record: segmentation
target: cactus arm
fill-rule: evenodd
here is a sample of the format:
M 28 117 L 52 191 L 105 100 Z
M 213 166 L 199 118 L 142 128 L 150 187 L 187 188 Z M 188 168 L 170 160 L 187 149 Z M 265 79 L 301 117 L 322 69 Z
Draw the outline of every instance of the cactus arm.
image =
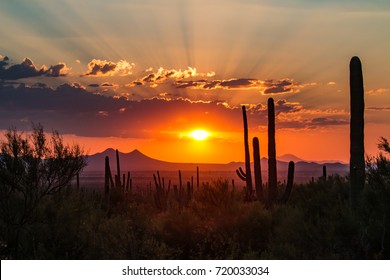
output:
M 246 176 L 241 167 L 240 168 L 236 170 L 236 172 L 238 176 L 241 180 L 246 181 Z
M 245 168 L 246 182 L 247 192 L 251 193 L 252 191 L 252 180 L 251 175 L 250 156 L 249 150 L 248 133 L 248 127 L 246 110 L 245 106 L 242 106 L 243 121 L 244 131 L 244 138 L 245 158 Z

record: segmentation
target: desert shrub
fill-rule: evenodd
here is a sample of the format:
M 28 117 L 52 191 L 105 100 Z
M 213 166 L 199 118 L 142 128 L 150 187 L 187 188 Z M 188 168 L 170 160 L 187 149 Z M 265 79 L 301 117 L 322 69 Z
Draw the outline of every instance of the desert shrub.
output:
M 200 225 L 200 221 L 198 217 L 192 214 L 192 212 L 187 208 L 180 211 L 176 211 L 175 208 L 171 208 L 171 209 L 156 216 L 153 221 L 155 228 L 157 237 L 160 242 L 164 244 L 173 249 L 177 253 L 176 258 L 183 259 L 190 259 L 191 250 L 196 242 L 196 234 L 197 230 Z
M 378 145 L 379 151 L 379 155 L 367 158 L 366 178 L 367 182 L 363 193 L 362 206 L 359 210 L 359 215 L 362 222 L 362 242 L 364 245 L 364 251 L 367 258 L 390 258 L 390 236 L 388 232 L 390 225 L 390 147 L 387 139 L 382 137 Z
M 238 217 L 242 209 L 242 194 L 229 189 L 228 181 L 218 180 L 213 182 L 210 184 L 205 184 L 195 193 L 194 198 L 190 206 L 191 210 L 201 219 L 206 223 L 219 224 L 229 224 L 233 222 L 232 220 Z
M 69 189 L 56 194 L 48 198 L 40 206 L 41 209 L 40 222 L 35 225 L 35 229 L 32 234 L 34 246 L 37 250 L 32 256 L 32 258 L 47 259 L 84 259 L 93 255 L 90 249 L 96 243 L 95 234 L 100 224 L 104 218 L 105 212 L 99 207 L 100 203 L 100 196 L 95 194 L 75 191 Z
M 155 217 L 155 222 L 157 235 L 161 237 L 160 241 L 179 252 L 178 258 L 187 259 L 216 259 L 237 258 L 240 251 L 239 245 L 236 241 L 239 229 L 238 224 L 243 215 L 245 206 L 242 203 L 242 194 L 230 190 L 226 181 L 218 180 L 208 184 L 204 184 L 200 189 L 196 191 L 193 198 L 188 206 L 184 208 L 172 207 L 166 212 Z
M 234 256 L 237 258 L 249 258 L 251 259 L 256 258 L 260 258 L 261 254 L 268 249 L 269 243 L 272 233 L 273 226 L 272 217 L 270 211 L 266 210 L 261 203 L 255 202 L 257 203 L 245 204 L 245 210 L 240 216 L 237 220 L 237 242 L 239 245 L 239 255 Z
M 169 258 L 172 254 L 167 247 L 156 240 L 150 221 L 151 212 L 141 204 L 130 201 L 126 206 L 120 204 L 121 214 L 116 208 L 110 214 L 110 210 L 106 209 L 102 195 L 91 192 L 81 192 L 74 189 L 67 192 L 61 192 L 47 199 L 42 207 L 41 223 L 36 224 L 32 232 L 34 236 L 29 242 L 34 244 L 35 252 L 31 252 L 29 258 L 48 259 L 161 259 Z
M 349 205 L 349 181 L 345 178 L 337 176 L 331 176 L 326 180 L 320 179 L 315 182 L 296 186 L 290 200 L 287 205 L 277 207 L 272 210 L 273 231 L 268 250 L 261 256 L 265 258 L 282 259 L 349 259 L 362 258 L 362 248 L 360 241 L 362 234 L 360 230 L 360 223 L 358 218 L 351 212 Z

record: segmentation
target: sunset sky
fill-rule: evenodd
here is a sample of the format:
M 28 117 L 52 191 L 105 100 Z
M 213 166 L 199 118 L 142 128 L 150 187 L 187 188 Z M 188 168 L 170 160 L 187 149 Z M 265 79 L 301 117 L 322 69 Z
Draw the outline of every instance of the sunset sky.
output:
M 306 160 L 349 160 L 349 61 L 355 54 L 362 60 L 365 88 L 366 154 L 377 154 L 377 145 L 380 135 L 390 139 L 390 0 L 317 0 L 239 0 L 163 0 L 51 0 L 1 0 L 0 7 L 0 131 L 15 127 L 20 130 L 28 130 L 33 122 L 42 124 L 47 131 L 58 130 L 68 142 L 80 144 L 90 154 L 102 151 L 110 147 L 126 152 L 138 149 L 150 157 L 173 162 L 206 162 L 223 163 L 244 160 L 241 105 L 247 105 L 250 137 L 260 137 L 261 156 L 267 156 L 267 99 L 271 97 L 275 99 L 277 155 L 293 154 Z M 200 134 L 193 130 L 204 130 Z

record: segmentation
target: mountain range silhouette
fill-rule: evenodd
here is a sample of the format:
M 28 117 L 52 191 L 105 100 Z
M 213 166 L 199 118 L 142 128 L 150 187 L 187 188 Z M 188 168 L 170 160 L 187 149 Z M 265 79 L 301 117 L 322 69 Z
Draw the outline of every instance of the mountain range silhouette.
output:
M 201 171 L 235 171 L 237 168 L 245 166 L 243 162 L 232 162 L 224 164 L 200 163 L 187 163 L 167 162 L 152 158 L 135 149 L 131 152 L 127 153 L 118 152 L 122 171 L 174 171 L 181 170 L 185 171 L 196 170 L 197 165 Z M 326 163 L 322 162 L 311 162 L 305 161 L 291 154 L 287 154 L 279 157 L 277 163 L 278 171 L 283 172 L 287 171 L 289 161 L 292 160 L 296 163 L 296 171 L 317 173 L 322 172 L 322 166 L 326 164 L 328 174 L 336 173 L 341 174 L 345 174 L 348 170 L 348 165 L 343 163 L 331 161 Z M 111 169 L 115 170 L 116 166 L 116 153 L 114 149 L 110 148 L 102 152 L 91 155 L 87 157 L 88 164 L 84 171 L 104 171 L 105 156 L 108 156 L 110 161 Z M 268 158 L 261 158 L 262 172 L 267 171 L 268 163 Z

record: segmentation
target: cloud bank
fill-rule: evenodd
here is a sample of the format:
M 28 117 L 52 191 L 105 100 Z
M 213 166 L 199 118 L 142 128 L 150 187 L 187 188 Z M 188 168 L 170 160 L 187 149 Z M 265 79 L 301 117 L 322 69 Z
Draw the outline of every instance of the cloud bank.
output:
M 167 126 L 182 129 L 191 127 L 200 122 L 209 124 L 217 129 L 224 128 L 240 131 L 242 125 L 241 106 L 229 106 L 226 102 L 216 101 L 205 102 L 186 99 L 179 97 L 163 97 L 132 101 L 122 97 L 109 97 L 87 91 L 82 85 L 76 83 L 61 85 L 54 89 L 41 84 L 32 87 L 23 85 L 17 86 L 0 84 L 1 89 L 0 100 L 1 107 L 0 116 L 0 129 L 6 129 L 12 126 L 19 128 L 28 127 L 31 121 L 42 123 L 45 127 L 58 129 L 60 132 L 93 137 L 106 136 L 145 138 L 153 137 L 153 132 L 165 130 Z M 321 111 L 310 111 L 304 108 L 302 104 L 289 102 L 283 99 L 276 100 L 275 108 L 278 128 L 312 128 L 348 124 L 348 114 L 332 114 Z M 248 121 L 252 129 L 260 129 L 267 125 L 267 108 L 264 103 L 248 104 Z M 303 114 L 309 117 L 302 118 Z
M 57 129 L 62 133 L 93 137 L 123 137 L 146 138 L 154 137 L 157 132 L 167 130 L 167 127 L 185 130 L 200 123 L 206 123 L 218 130 L 222 128 L 234 131 L 241 131 L 242 125 L 241 106 L 237 103 L 230 103 L 221 91 L 235 91 L 250 90 L 263 95 L 281 95 L 276 99 L 275 106 L 278 129 L 309 129 L 348 124 L 348 115 L 344 112 L 332 112 L 306 109 L 302 103 L 287 101 L 283 95 L 295 93 L 312 84 L 303 84 L 288 78 L 277 80 L 267 80 L 243 78 L 213 79 L 216 74 L 212 72 L 199 72 L 194 67 L 181 70 L 160 68 L 155 71 L 149 69 L 143 72 L 140 78 L 134 80 L 132 72 L 134 65 L 123 60 L 116 62 L 94 59 L 87 65 L 88 70 L 81 75 L 74 75 L 64 61 L 49 67 L 38 68 L 28 57 L 19 64 L 11 64 L 9 58 L 0 56 L 0 129 L 6 129 L 12 126 L 22 129 L 28 129 L 31 122 L 41 122 L 45 127 Z M 265 101 L 247 104 L 249 125 L 255 131 L 263 131 L 267 124 L 267 109 Z M 78 78 L 78 82 L 69 82 L 54 86 L 44 83 L 52 78 L 64 77 L 68 80 Z M 119 77 L 132 83 L 118 84 L 114 78 Z M 29 82 L 17 80 L 30 77 Z

